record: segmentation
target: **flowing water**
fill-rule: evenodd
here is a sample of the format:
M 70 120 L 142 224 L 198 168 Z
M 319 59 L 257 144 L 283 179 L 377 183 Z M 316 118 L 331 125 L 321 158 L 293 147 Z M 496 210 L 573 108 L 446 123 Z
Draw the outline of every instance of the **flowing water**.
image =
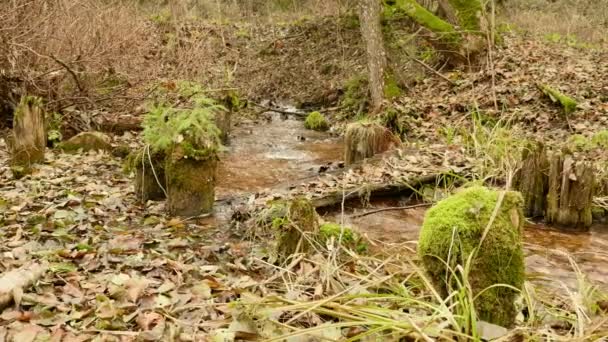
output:
M 243 195 L 313 176 L 323 167 L 335 167 L 342 158 L 343 148 L 341 140 L 328 134 L 305 130 L 301 121 L 273 113 L 265 123 L 246 122 L 233 129 L 232 139 L 222 160 L 218 176 L 217 196 L 220 200 Z M 608 226 L 594 226 L 589 233 L 570 233 L 552 229 L 541 224 L 528 224 L 525 229 L 524 244 L 528 274 L 538 281 L 549 279 L 548 283 L 559 286 L 563 283 L 573 288 L 577 278 L 570 257 L 590 279 L 608 287 Z M 365 210 L 356 204 L 348 204 L 343 216 L 340 209 L 324 213 L 325 219 L 340 222 L 343 218 L 345 224 L 374 239 L 384 242 L 396 242 L 412 241 L 412 247 L 417 239 L 426 208 L 386 211 L 355 218 L 350 217 L 353 213 Z M 226 220 L 229 207 L 225 205 L 217 208 L 215 217 L 210 219 L 209 224 L 214 225 Z M 372 202 L 370 207 L 379 208 L 403 205 L 399 198 Z

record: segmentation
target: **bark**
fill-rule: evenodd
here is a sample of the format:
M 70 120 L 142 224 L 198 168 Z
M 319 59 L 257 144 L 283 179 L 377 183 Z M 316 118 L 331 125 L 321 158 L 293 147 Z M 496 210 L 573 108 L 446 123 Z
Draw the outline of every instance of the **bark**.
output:
M 29 173 L 32 164 L 43 161 L 46 145 L 46 134 L 45 119 L 40 98 L 26 96 L 22 98 L 20 103 L 15 111 L 13 122 L 13 134 L 10 141 L 12 158 L 11 165 L 16 176 Z
M 546 221 L 566 228 L 583 229 L 588 229 L 592 223 L 592 203 L 595 190 L 595 173 L 591 165 L 587 162 L 581 161 L 577 162 L 572 155 L 567 154 L 556 153 L 550 157 L 549 184 L 547 199 Z
M 384 97 L 384 78 L 387 63 L 382 31 L 380 13 L 381 15 L 381 4 L 379 0 L 360 0 L 360 11 L 359 15 L 360 19 L 362 36 L 366 46 L 367 53 L 370 91 L 372 112 L 377 113 L 381 108 Z
M 13 295 L 17 289 L 17 291 L 21 290 L 22 292 L 27 288 L 34 284 L 37 280 L 41 278 L 48 268 L 48 265 L 44 264 L 29 264 L 31 265 L 23 266 L 18 269 L 10 271 L 2 275 L 0 279 L 0 310 L 1 310 L 8 306 L 13 299 Z
M 548 182 L 549 162 L 547 158 L 546 150 L 541 143 L 530 146 L 524 151 L 522 168 L 520 170 L 516 178 L 516 188 L 521 192 L 524 199 L 524 215 L 527 217 L 543 217 L 545 214 L 545 209 L 547 205 Z

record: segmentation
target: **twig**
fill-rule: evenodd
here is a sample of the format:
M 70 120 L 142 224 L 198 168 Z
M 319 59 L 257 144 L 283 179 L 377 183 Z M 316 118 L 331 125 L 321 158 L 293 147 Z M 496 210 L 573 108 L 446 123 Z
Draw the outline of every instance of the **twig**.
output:
M 365 216 L 381 212 L 399 210 L 405 210 L 423 207 L 427 207 L 433 205 L 433 203 L 421 203 L 423 204 L 418 204 L 409 206 L 393 207 L 389 207 L 377 209 L 354 215 L 351 215 L 351 218 L 356 218 Z
M 416 62 L 424 67 L 436 75 L 448 82 L 452 85 L 456 85 L 456 83 L 445 76 L 421 60 L 418 59 L 406 52 L 406 56 L 415 62 Z
M 77 87 L 82 94 L 84 92 L 84 88 L 83 88 L 77 75 L 69 66 L 69 65 L 64 62 L 53 55 L 51 55 L 47 57 L 49 57 L 66 69 L 71 75 L 75 82 Z

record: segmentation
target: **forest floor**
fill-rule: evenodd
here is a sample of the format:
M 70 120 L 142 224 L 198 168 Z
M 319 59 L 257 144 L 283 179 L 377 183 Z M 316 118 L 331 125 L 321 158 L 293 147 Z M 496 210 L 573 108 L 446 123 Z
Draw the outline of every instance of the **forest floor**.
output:
M 423 179 L 448 190 L 455 185 L 447 179 L 497 180 L 505 176 L 504 161 L 509 154 L 518 152 L 521 141 L 535 138 L 554 146 L 572 145 L 575 133 L 590 139 L 608 126 L 608 49 L 590 48 L 508 33 L 493 60 L 494 68 L 476 72 L 445 72 L 450 82 L 432 75 L 412 85 L 390 105 L 403 114 L 406 137 L 403 147 L 343 172 L 339 167 L 317 176 L 317 169 L 332 161 L 313 162 L 314 169 L 273 184 L 227 193 L 215 218 L 178 219 L 165 216 L 163 202 L 138 203 L 130 176 L 123 173 L 123 160 L 106 153 L 65 154 L 55 150 L 47 151 L 45 163 L 37 166 L 32 175 L 15 181 L 4 161 L 0 169 L 0 247 L 2 271 L 38 263 L 48 267 L 35 286 L 13 294 L 17 305 L 8 307 L 0 314 L 0 341 L 130 341 L 134 340 L 187 341 L 279 340 L 300 341 L 346 340 L 369 331 L 361 340 L 444 340 L 501 337 L 506 341 L 545 339 L 569 341 L 601 341 L 608 336 L 608 296 L 600 289 L 608 286 L 607 275 L 600 270 L 599 277 L 587 277 L 577 264 L 593 258 L 592 266 L 600 268 L 608 259 L 603 245 L 588 254 L 571 255 L 560 248 L 544 248 L 539 254 L 555 254 L 572 269 L 573 283 L 531 274 L 520 303 L 522 310 L 513 329 L 507 330 L 481 322 L 472 330 L 435 295 L 416 263 L 415 241 L 386 241 L 370 235 L 371 253 L 357 253 L 336 244 L 321 247 L 315 254 L 297 256 L 284 265 L 275 266 L 269 256 L 269 242 L 254 235 L 249 227 L 232 214 L 254 215 L 271 200 L 304 195 L 314 200 L 334 199 L 333 215 L 344 216 L 345 194 L 365 192 L 376 186 L 416 184 Z M 248 80 L 260 86 L 260 96 L 275 92 L 277 101 L 287 99 L 322 104 L 332 87 L 311 77 L 302 83 L 310 64 L 324 64 L 314 60 L 290 59 L 291 53 L 301 53 L 296 44 L 301 37 L 289 32 L 271 46 L 277 62 L 301 64 L 267 80 L 263 79 L 277 64 L 266 64 Z M 538 89 L 541 84 L 550 85 L 579 100 L 579 110 L 567 116 Z M 137 133 L 112 136 L 113 144 L 136 148 L 142 144 Z M 604 145 L 592 147 L 599 168 L 606 168 Z M 339 133 L 344 117 L 329 115 Z M 319 90 L 297 95 L 307 85 Z M 237 70 L 246 79 L 248 69 L 242 64 Z M 285 134 L 296 138 L 297 129 L 286 129 Z M 0 160 L 9 160 L 3 144 Z M 597 241 L 608 241 L 601 231 Z

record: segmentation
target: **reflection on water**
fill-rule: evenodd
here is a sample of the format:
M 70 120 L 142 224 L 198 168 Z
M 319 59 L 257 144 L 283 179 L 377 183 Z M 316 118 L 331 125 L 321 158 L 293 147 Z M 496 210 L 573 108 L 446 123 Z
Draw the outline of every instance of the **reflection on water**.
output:
M 577 279 L 570 258 L 576 262 L 582 273 L 595 283 L 608 288 L 608 226 L 593 226 L 590 233 L 569 233 L 555 230 L 541 224 L 528 224 L 525 229 L 524 238 L 524 249 L 526 257 L 527 273 L 530 279 L 559 287 L 564 284 L 571 288 L 575 288 Z M 352 227 L 369 238 L 391 243 L 414 241 L 418 239 L 419 231 L 424 218 L 425 208 L 419 208 L 404 210 L 385 211 L 361 217 L 352 218 L 351 215 L 363 212 L 360 205 L 354 204 L 346 208 L 344 218 L 345 225 Z M 388 201 L 384 200 L 371 203 L 373 208 L 379 208 L 405 205 L 395 200 Z M 340 222 L 342 216 L 340 212 L 330 212 L 325 215 L 326 220 Z
M 231 141 L 221 161 L 218 173 L 218 184 L 216 190 L 219 199 L 245 192 L 252 192 L 272 187 L 284 182 L 314 175 L 320 166 L 332 162 L 338 161 L 342 159 L 343 148 L 340 139 L 332 137 L 328 134 L 305 129 L 302 121 L 291 118 L 283 119 L 278 114 L 272 117 L 272 121 L 265 124 L 245 123 L 233 129 Z

